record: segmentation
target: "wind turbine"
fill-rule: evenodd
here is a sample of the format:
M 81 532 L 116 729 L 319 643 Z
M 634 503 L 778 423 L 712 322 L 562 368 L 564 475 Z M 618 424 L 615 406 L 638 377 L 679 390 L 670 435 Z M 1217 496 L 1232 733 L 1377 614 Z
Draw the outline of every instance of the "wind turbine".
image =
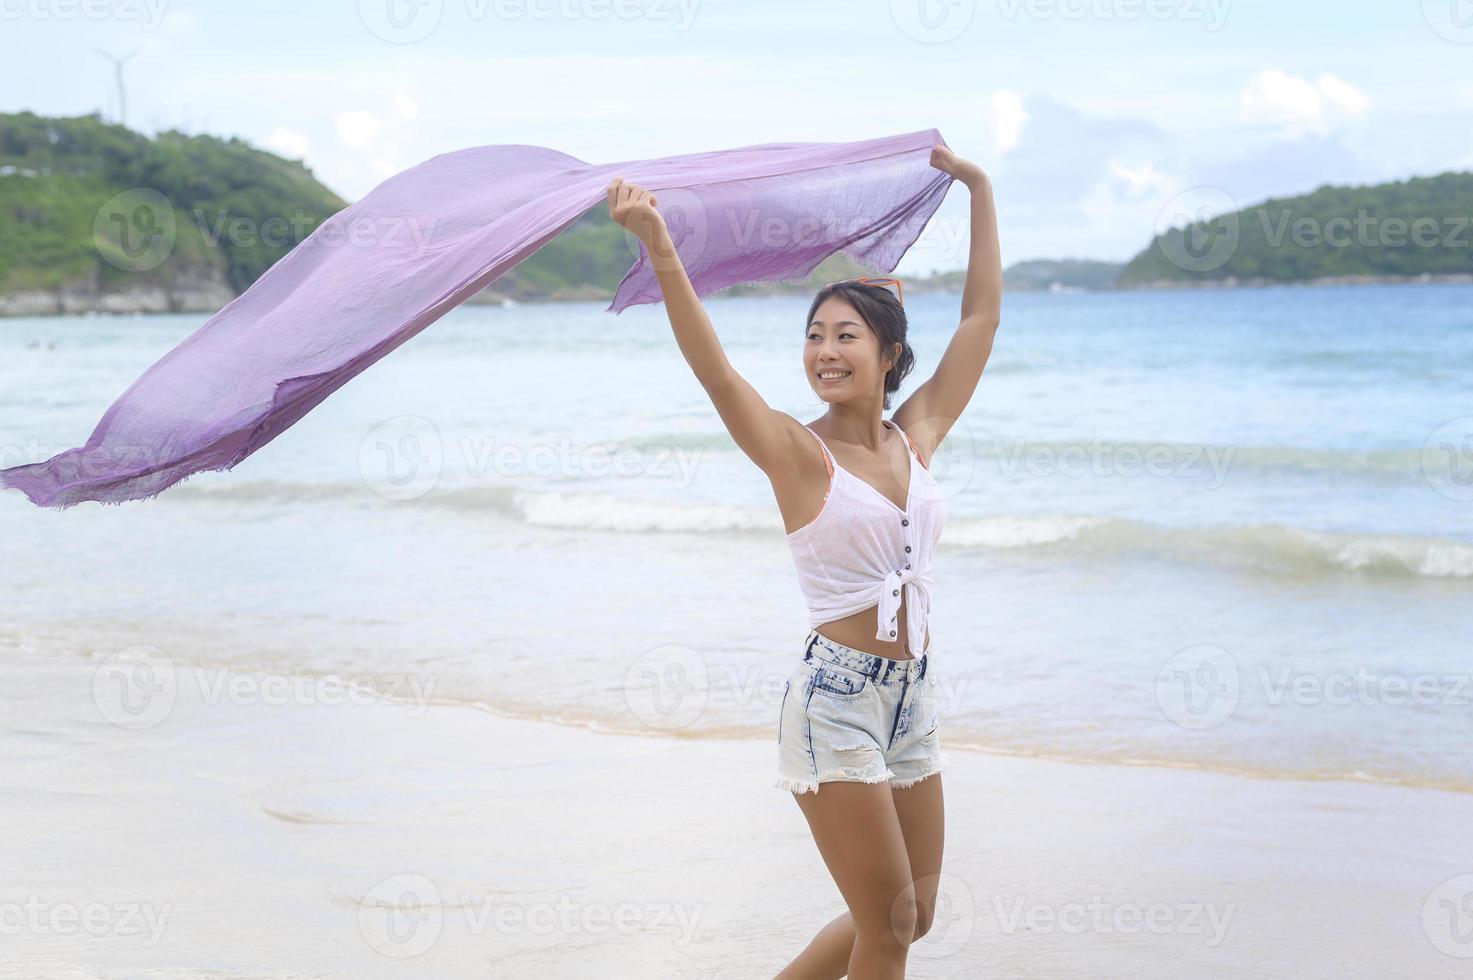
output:
M 126 126 L 126 102 L 123 75 L 123 64 L 139 53 L 139 49 L 135 49 L 125 56 L 119 58 L 97 47 L 97 52 L 109 60 L 113 62 L 119 103 L 119 122 Z

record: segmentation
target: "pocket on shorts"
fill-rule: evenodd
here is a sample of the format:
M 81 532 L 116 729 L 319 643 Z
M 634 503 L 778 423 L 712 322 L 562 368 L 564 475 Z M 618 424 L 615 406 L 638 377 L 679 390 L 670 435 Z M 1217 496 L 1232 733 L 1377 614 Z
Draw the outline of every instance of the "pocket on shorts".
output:
M 807 668 L 813 673 L 813 689 L 815 693 L 834 700 L 850 700 L 859 698 L 870 684 L 870 678 L 857 672 L 826 663 L 820 663 Z

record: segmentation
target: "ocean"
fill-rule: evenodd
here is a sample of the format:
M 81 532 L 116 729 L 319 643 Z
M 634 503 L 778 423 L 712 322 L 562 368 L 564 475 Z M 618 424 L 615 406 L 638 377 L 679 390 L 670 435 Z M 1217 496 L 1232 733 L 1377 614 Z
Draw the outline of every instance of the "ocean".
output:
M 1455 285 L 1007 294 L 996 348 L 972 403 L 932 462 L 950 509 L 935 561 L 931 648 L 947 749 L 1230 771 L 1259 776 L 1383 782 L 1473 791 L 1473 287 Z M 799 654 L 807 620 L 775 503 L 763 474 L 737 449 L 680 355 L 660 306 L 606 314 L 603 302 L 459 308 L 367 371 L 233 471 L 200 474 L 150 500 L 43 511 L 14 490 L 0 491 L 0 644 L 44 656 L 275 678 L 288 699 L 322 698 L 333 680 L 388 698 L 418 698 L 613 732 L 774 740 L 782 683 Z M 0 466 L 40 460 L 83 442 L 113 399 L 207 317 L 174 315 L 0 320 Z M 807 423 L 823 413 L 801 370 L 803 296 L 709 299 L 707 308 L 733 363 L 772 405 Z M 908 296 L 917 366 L 899 397 L 929 376 L 956 323 L 958 295 Z

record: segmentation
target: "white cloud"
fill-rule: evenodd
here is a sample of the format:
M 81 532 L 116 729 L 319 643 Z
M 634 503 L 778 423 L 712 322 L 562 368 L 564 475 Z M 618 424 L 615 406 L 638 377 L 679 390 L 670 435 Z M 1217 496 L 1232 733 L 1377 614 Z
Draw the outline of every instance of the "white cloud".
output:
M 1325 131 L 1332 123 L 1364 115 L 1370 107 L 1371 101 L 1363 91 L 1350 83 L 1331 74 L 1321 74 L 1315 82 L 1275 69 L 1267 69 L 1254 76 L 1239 93 L 1243 120 L 1258 123 L 1283 124 L 1295 129 Z
M 1370 99 L 1364 92 L 1347 82 L 1333 75 L 1323 73 L 1318 80 L 1318 88 L 1329 103 L 1345 114 L 1351 116 L 1364 115 L 1370 106 Z
M 1023 105 L 1022 97 L 1018 93 L 1007 91 L 997 91 L 991 98 L 994 126 L 994 142 L 998 152 L 1006 152 L 1017 146 L 1020 140 L 1022 128 L 1029 116 Z
M 417 117 L 418 113 L 418 108 L 416 104 L 408 95 L 401 91 L 395 91 L 393 98 L 395 106 L 401 116 L 406 119 L 413 119 Z
M 295 159 L 304 159 L 309 149 L 309 141 L 305 135 L 295 131 L 282 128 L 277 128 L 271 132 L 265 141 L 265 146 L 285 157 Z
M 1108 164 L 1111 173 L 1125 183 L 1128 196 L 1133 198 L 1155 191 L 1165 191 L 1170 185 L 1169 178 L 1148 161 L 1133 168 L 1111 159 Z
M 377 117 L 366 111 L 358 110 L 340 114 L 336 121 L 338 134 L 343 142 L 354 148 L 361 149 L 372 143 L 383 126 Z

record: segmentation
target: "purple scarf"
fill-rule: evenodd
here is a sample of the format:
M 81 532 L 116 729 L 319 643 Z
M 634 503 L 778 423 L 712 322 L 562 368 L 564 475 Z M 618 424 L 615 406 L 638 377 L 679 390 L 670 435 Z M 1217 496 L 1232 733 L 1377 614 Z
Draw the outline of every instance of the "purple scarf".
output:
M 891 272 L 939 206 L 953 178 L 929 165 L 930 148 L 944 142 L 936 128 L 851 143 L 781 143 L 595 166 L 550 149 L 526 145 L 490 145 L 441 154 L 386 180 L 357 202 L 337 213 L 145 372 L 109 407 L 85 444 L 41 462 L 0 470 L 0 485 L 19 489 L 37 505 L 64 508 L 86 500 L 113 503 L 150 497 L 200 471 L 230 469 L 284 431 L 346 382 L 525 259 L 595 206 L 604 205 L 608 181 L 618 175 L 653 192 L 697 294 L 706 295 L 737 283 L 805 278 L 822 259 L 839 250 L 870 268 Z M 663 299 L 642 253 L 617 288 L 609 312 Z

